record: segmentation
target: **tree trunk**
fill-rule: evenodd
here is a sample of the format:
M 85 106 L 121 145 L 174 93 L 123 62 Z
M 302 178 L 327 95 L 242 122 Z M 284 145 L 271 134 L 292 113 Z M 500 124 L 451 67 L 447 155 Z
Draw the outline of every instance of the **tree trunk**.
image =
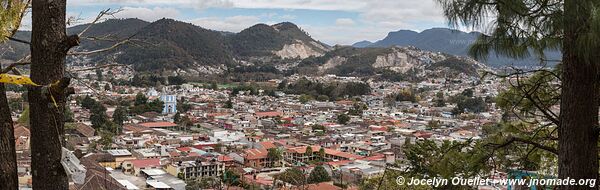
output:
M 584 51 L 589 52 L 592 47 L 582 47 L 577 43 L 582 37 L 590 32 L 590 8 L 587 1 L 575 0 L 564 0 L 564 7 L 565 18 L 564 25 L 562 76 L 562 86 L 560 110 L 559 147 L 559 179 L 598 179 L 598 171 L 599 166 L 598 161 L 598 108 L 600 89 L 598 78 L 598 66 L 592 58 L 580 52 Z M 567 190 L 592 189 L 598 189 L 598 187 L 580 186 L 561 186 L 560 189 Z M 590 48 L 584 50 L 580 48 Z
M 68 180 L 67 175 L 61 163 L 61 153 L 63 144 L 64 128 L 64 109 L 67 96 L 66 90 L 69 83 L 69 79 L 63 79 L 66 53 L 72 47 L 78 44 L 78 38 L 66 37 L 66 0 L 33 0 L 32 7 L 31 68 L 31 79 L 37 84 L 46 86 L 44 87 L 30 87 L 28 95 L 30 114 L 33 188 L 41 190 L 68 190 Z M 56 82 L 60 83 L 50 85 Z
M 18 180 L 16 160 L 16 154 L 14 132 L 13 124 L 11 114 L 6 96 L 6 93 L 4 84 L 0 83 L 0 151 L 0 190 L 13 190 L 18 188 Z

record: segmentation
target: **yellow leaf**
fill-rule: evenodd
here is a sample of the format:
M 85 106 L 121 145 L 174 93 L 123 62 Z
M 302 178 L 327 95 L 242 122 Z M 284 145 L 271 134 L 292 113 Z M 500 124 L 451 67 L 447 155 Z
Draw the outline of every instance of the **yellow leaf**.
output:
M 40 86 L 35 83 L 27 76 L 16 75 L 4 74 L 0 74 L 0 83 L 16 84 L 23 85 L 27 85 Z

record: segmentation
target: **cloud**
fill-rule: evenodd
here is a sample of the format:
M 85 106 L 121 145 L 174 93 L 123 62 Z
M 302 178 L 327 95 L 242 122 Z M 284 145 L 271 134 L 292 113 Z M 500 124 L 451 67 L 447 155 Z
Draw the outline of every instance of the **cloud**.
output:
M 294 20 L 298 17 L 297 16 L 288 14 L 284 15 L 283 14 L 280 18 L 284 20 Z
M 354 20 L 353 20 L 349 18 L 339 18 L 338 20 L 337 18 L 335 22 L 337 26 L 351 26 L 355 24 Z
M 195 19 L 188 21 L 198 26 L 215 30 L 234 32 L 238 32 L 255 24 L 259 23 L 260 19 L 255 16 L 244 16 L 238 15 L 240 16 L 235 16 L 222 18 L 214 17 L 204 17 Z
M 232 0 L 70 0 L 68 6 L 93 6 L 112 5 L 116 4 L 124 6 L 175 6 L 183 8 L 192 8 L 201 9 L 219 7 L 219 8 L 226 7 L 232 7 L 233 5 Z
M 177 18 L 180 14 L 180 13 L 177 9 L 173 8 L 168 8 L 156 7 L 152 8 L 136 7 L 124 7 L 122 11 L 116 14 L 115 16 L 119 18 L 138 18 L 147 21 L 152 22 L 158 20 L 162 18 Z

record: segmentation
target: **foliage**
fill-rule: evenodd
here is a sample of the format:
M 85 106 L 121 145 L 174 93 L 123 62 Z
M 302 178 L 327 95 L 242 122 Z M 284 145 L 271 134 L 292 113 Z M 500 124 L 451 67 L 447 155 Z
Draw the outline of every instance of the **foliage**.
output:
M 310 184 L 317 183 L 326 182 L 331 181 L 331 178 L 329 174 L 326 170 L 322 165 L 318 165 L 312 170 L 308 178 L 308 183 L 312 183 Z
M 17 123 L 19 123 L 21 125 L 25 126 L 29 126 L 29 107 L 26 107 L 21 114 L 22 115 L 18 118 Z
M 209 189 L 219 189 L 221 184 L 219 183 L 221 183 L 219 179 L 214 177 L 201 177 L 203 178 L 198 178 L 191 180 L 187 180 L 185 190 L 190 190 Z
M 187 103 L 186 104 L 185 98 L 182 98 L 181 100 L 177 102 L 177 106 L 178 110 L 184 113 L 187 112 L 192 109 L 193 106 L 191 104 Z
M 320 130 L 320 131 L 324 131 L 326 130 L 325 126 L 321 125 L 315 125 L 317 124 L 313 125 L 312 124 L 311 128 L 313 131 Z
M 417 102 L 419 98 L 416 96 L 416 92 L 412 89 L 404 89 L 399 92 L 394 94 L 391 94 L 385 97 L 385 101 L 389 104 L 392 102 L 399 102 L 404 101 Z
M 277 175 L 277 179 L 278 179 L 284 182 L 297 186 L 306 184 L 306 177 L 303 171 L 295 167 L 285 170 L 282 174 Z
M 404 177 L 406 179 L 410 179 L 401 172 L 394 170 L 389 169 L 385 171 L 385 176 L 378 176 L 362 180 L 359 185 L 358 190 L 371 190 L 375 189 L 386 190 L 433 190 L 434 188 L 427 186 L 421 185 L 417 186 L 404 184 L 398 184 L 396 179 L 400 176 Z
M 359 102 L 354 102 L 353 107 L 348 111 L 349 115 L 360 116 L 362 116 L 364 110 L 367 110 L 368 108 L 366 104 Z
M 419 141 L 405 148 L 404 152 L 409 169 L 404 175 L 421 179 L 437 177 L 447 179 L 459 176 L 465 178 L 474 177 L 485 173 L 489 168 L 487 164 L 488 156 L 487 152 L 482 151 L 480 145 L 471 141 L 459 142 L 444 141 L 439 144 L 429 139 L 424 141 Z
M 168 76 L 167 78 L 169 86 L 170 85 L 180 85 L 185 84 L 186 80 L 182 77 L 178 75 L 176 76 Z
M 269 151 L 268 152 L 267 157 L 270 158 L 268 159 L 277 163 L 279 163 L 279 161 L 283 160 L 283 151 L 281 149 L 275 148 L 271 148 L 267 150 Z
M 223 108 L 232 109 L 233 107 L 233 103 L 231 99 L 228 99 L 223 106 Z
M 371 89 L 369 85 L 365 83 L 357 82 L 348 82 L 342 83 L 334 82 L 327 84 L 316 82 L 311 81 L 305 78 L 302 78 L 294 83 L 288 84 L 285 89 L 280 89 L 285 92 L 291 94 L 302 94 L 309 95 L 312 97 L 318 97 L 322 95 L 329 97 L 330 100 L 336 100 L 347 96 L 352 97 L 356 96 L 365 95 L 371 93 Z
M 115 124 L 118 126 L 123 126 L 124 121 L 128 120 L 127 119 L 127 112 L 126 108 L 122 107 L 123 106 L 118 106 L 115 110 L 112 116 L 113 122 Z
M 456 96 L 454 96 L 452 101 L 456 103 L 457 105 L 453 111 L 451 111 L 455 114 L 460 114 L 466 112 L 478 113 L 483 112 L 487 109 L 487 105 L 483 99 L 479 97 L 468 97 L 461 94 Z
M 140 93 L 139 92 L 136 96 L 135 103 L 134 101 L 134 106 L 130 108 L 131 112 L 136 114 L 140 114 L 148 112 L 154 112 L 161 113 L 164 107 L 164 102 L 163 102 L 159 99 L 158 98 L 150 102 L 148 102 L 148 98 L 144 95 Z
M 237 186 L 241 185 L 242 181 L 241 183 L 241 175 L 233 170 L 227 169 L 226 169 L 222 177 L 222 182 L 228 185 L 233 186 Z
M 350 117 L 348 115 L 344 114 L 340 114 L 338 115 L 337 116 L 337 120 L 339 124 L 347 124 L 348 122 L 349 120 L 350 122 Z
M 27 6 L 23 1 L 14 0 L 14 1 L 3 2 L 2 6 L 0 6 L 0 42 L 6 41 L 8 37 L 12 37 L 14 33 L 13 32 L 17 30 L 20 26 L 22 18 L 22 13 L 26 10 Z M 8 7 L 5 3 L 9 3 Z
M 313 97 L 309 95 L 303 94 L 298 97 L 298 101 L 303 104 L 307 103 L 308 102 L 313 99 Z

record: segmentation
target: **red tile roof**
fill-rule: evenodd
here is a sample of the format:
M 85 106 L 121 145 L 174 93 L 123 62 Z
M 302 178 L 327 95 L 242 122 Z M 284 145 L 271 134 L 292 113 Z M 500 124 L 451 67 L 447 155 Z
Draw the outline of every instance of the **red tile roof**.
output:
M 258 159 L 262 159 L 267 158 L 268 152 L 266 149 L 247 149 L 246 151 L 245 149 L 246 156 L 245 154 L 245 159 L 252 160 Z
M 29 137 L 30 135 L 30 130 L 27 128 L 21 125 L 15 125 L 14 128 L 14 135 L 15 139 L 17 139 L 22 136 L 25 137 Z
M 173 127 L 177 127 L 177 124 L 170 122 L 147 122 L 149 123 L 144 123 L 138 124 L 145 127 L 154 128 L 160 128 Z
M 270 111 L 272 112 L 260 112 L 254 113 L 257 115 L 255 116 L 262 117 L 274 117 L 283 115 L 283 113 L 274 111 Z
M 260 142 L 260 143 L 264 149 L 268 149 L 267 150 L 272 148 L 276 148 L 276 147 L 273 142 L 266 141 L 264 142 Z
M 361 156 L 349 153 L 336 150 L 327 148 L 324 148 L 326 154 L 345 158 L 350 159 L 355 159 L 364 158 Z M 302 147 L 298 147 L 288 148 L 288 152 L 303 153 L 307 152 L 306 151 L 307 146 L 300 146 Z M 316 146 L 311 146 L 311 148 L 313 152 L 318 152 L 320 148 L 322 147 L 314 145 Z
M 159 167 L 160 165 L 160 159 L 156 158 L 154 159 L 144 159 L 132 160 L 130 161 L 134 167 L 139 168 L 155 167 Z

